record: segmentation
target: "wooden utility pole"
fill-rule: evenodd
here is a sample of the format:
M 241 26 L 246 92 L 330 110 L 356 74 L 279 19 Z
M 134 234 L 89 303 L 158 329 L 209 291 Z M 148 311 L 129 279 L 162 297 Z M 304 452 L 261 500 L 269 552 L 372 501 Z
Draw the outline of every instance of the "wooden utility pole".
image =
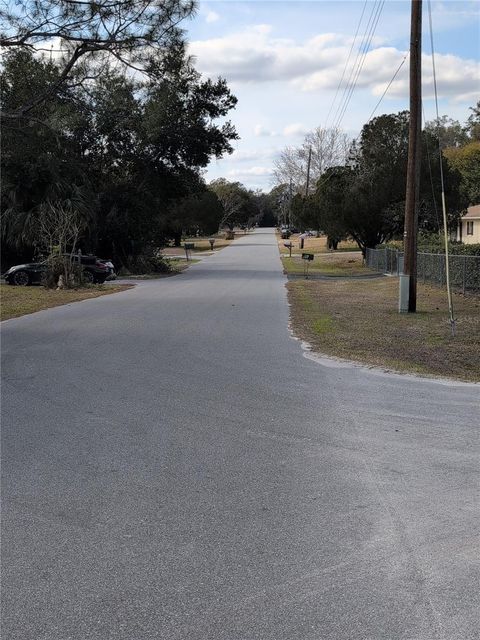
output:
M 312 149 L 310 145 L 309 150 L 307 167 L 306 186 L 305 193 L 305 197 L 308 197 L 309 193 L 310 173 L 311 163 Z
M 417 244 L 418 222 L 418 210 L 420 183 L 421 144 L 421 43 L 422 21 L 422 0 L 412 0 L 411 11 L 410 73 L 410 109 L 406 199 L 404 237 L 404 264 L 403 275 L 408 277 L 408 302 L 401 297 L 403 288 L 404 299 L 407 292 L 406 283 L 400 283 L 400 311 L 416 312 L 417 282 Z
M 292 222 L 292 178 L 290 178 L 289 185 L 289 199 L 288 218 L 288 226 L 290 226 Z

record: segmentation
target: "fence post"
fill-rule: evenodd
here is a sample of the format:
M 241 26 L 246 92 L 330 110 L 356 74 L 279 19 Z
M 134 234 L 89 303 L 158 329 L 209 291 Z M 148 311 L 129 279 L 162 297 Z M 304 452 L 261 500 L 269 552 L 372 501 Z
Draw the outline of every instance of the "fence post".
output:
M 466 288 L 466 255 L 464 255 L 463 258 L 463 275 L 462 279 L 463 289 L 463 293 L 465 296 Z

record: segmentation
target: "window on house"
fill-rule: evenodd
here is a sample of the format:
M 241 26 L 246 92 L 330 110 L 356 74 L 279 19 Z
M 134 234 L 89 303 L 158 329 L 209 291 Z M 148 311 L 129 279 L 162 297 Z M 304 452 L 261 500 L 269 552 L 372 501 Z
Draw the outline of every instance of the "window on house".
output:
M 467 225 L 466 230 L 467 235 L 473 235 L 473 231 L 474 223 L 473 221 L 467 221 Z

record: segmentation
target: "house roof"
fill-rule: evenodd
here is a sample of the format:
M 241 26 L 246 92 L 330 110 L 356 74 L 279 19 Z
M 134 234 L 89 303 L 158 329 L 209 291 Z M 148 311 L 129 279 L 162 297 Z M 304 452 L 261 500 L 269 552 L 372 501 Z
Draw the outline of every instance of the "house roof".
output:
M 480 219 L 480 204 L 471 206 L 467 209 L 467 213 L 463 216 L 462 215 L 462 219 Z

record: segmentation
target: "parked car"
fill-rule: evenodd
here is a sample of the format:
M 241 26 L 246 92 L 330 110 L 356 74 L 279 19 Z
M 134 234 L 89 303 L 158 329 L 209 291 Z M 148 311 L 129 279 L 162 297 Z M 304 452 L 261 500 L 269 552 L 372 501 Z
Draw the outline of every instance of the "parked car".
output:
M 2 276 L 8 284 L 20 286 L 25 286 L 42 283 L 43 277 L 47 270 L 47 261 L 31 263 L 13 266 Z M 83 276 L 85 281 L 90 283 L 103 284 L 107 278 L 109 274 L 108 268 L 97 260 L 95 256 L 81 256 L 80 262 L 83 266 Z M 78 256 L 73 256 L 73 262 L 78 264 Z
M 106 266 L 108 270 L 108 275 L 106 279 L 107 280 L 115 280 L 117 276 L 115 269 L 115 267 L 111 260 L 99 259 L 98 258 L 97 262 Z

